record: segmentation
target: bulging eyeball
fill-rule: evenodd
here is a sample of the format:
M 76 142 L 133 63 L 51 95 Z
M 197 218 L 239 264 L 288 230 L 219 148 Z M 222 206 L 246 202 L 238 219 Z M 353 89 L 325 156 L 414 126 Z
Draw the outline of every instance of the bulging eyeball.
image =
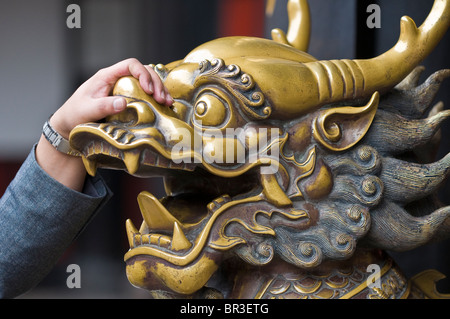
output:
M 194 118 L 196 122 L 201 123 L 201 125 L 215 127 L 220 125 L 224 123 L 227 118 L 227 109 L 223 100 L 217 96 L 209 93 L 205 93 L 198 99 L 194 107 Z

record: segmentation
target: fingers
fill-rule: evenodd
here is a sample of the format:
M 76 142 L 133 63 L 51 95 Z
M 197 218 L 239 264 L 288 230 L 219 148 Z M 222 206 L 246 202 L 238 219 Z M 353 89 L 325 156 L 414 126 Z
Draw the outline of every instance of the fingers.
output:
M 146 93 L 153 96 L 158 103 L 169 106 L 173 104 L 173 100 L 158 74 L 149 66 L 144 66 L 136 59 L 127 59 L 111 66 L 100 70 L 92 77 L 80 86 L 61 108 L 59 108 L 52 118 L 52 121 L 65 136 L 77 125 L 82 123 L 98 121 L 106 117 L 123 111 L 126 107 L 126 99 L 115 96 L 110 96 L 111 91 L 118 79 L 125 76 L 132 76 L 139 80 L 140 85 Z
M 112 96 L 103 97 L 92 99 L 79 99 L 75 97 L 75 100 L 70 99 L 60 108 L 55 112 L 51 118 L 51 123 L 56 130 L 62 135 L 67 138 L 71 130 L 77 125 L 84 123 L 98 121 L 108 116 L 119 113 L 125 110 L 127 105 L 126 99 L 122 97 Z
M 153 94 L 156 101 L 162 104 L 164 104 L 168 106 L 172 105 L 174 101 L 167 89 L 162 82 L 161 79 L 154 69 L 148 65 L 144 66 L 150 75 L 151 77 L 151 84 L 153 88 Z
M 124 60 L 113 65 L 98 72 L 98 76 L 102 78 L 108 85 L 110 90 L 119 78 L 130 75 L 138 79 L 143 90 L 150 95 L 153 95 L 157 102 L 163 104 L 170 106 L 174 101 L 167 90 L 164 86 L 161 79 L 155 71 L 149 66 L 145 66 L 135 58 L 129 58 L 131 59 Z
M 96 75 L 99 78 L 110 85 L 114 85 L 118 79 L 122 77 L 131 75 L 136 78 L 142 80 L 143 88 L 146 92 L 149 92 L 149 84 L 150 76 L 147 70 L 138 60 L 134 58 L 130 58 L 119 62 L 111 66 L 102 69 L 97 72 Z
M 139 80 L 141 86 L 147 94 L 151 94 L 155 93 L 153 82 L 157 81 L 161 82 L 160 78 L 155 73 L 156 77 L 150 73 L 148 69 L 136 59 L 129 59 L 122 62 L 127 64 L 129 72 L 130 73 L 125 75 L 131 75 Z
M 106 117 L 112 115 L 119 113 L 126 109 L 127 103 L 126 99 L 121 97 L 111 96 L 107 96 L 109 97 L 104 97 L 97 100 L 95 104 L 95 110 L 92 115 L 93 115 L 95 111 L 95 117 L 94 121 L 97 121 Z

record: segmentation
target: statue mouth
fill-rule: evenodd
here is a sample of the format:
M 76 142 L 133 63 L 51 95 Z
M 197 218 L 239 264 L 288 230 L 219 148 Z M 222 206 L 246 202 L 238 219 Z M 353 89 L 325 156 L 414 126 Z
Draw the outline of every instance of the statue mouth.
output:
M 170 150 L 167 150 L 154 140 L 145 141 L 150 144 L 150 148 L 140 139 L 129 130 L 123 127 L 104 123 L 90 123 L 81 125 L 74 129 L 72 143 L 76 146 L 79 142 L 83 155 L 83 162 L 88 173 L 93 176 L 95 175 L 98 167 L 106 167 L 121 170 L 125 170 L 132 175 L 140 176 L 144 177 L 161 175 L 162 170 L 171 169 L 193 171 L 195 167 L 192 163 L 183 162 L 176 164 L 161 153 L 170 154 Z M 77 140 L 78 133 L 82 135 L 84 140 L 86 135 L 92 140 L 84 146 L 82 141 Z
M 256 201 L 261 191 L 256 166 L 244 165 L 230 177 L 219 176 L 210 172 L 200 163 L 187 163 L 183 161 L 176 163 L 169 157 L 171 150 L 156 139 L 142 139 L 124 126 L 107 123 L 88 123 L 75 128 L 71 135 L 71 144 L 81 151 L 87 172 L 91 175 L 95 175 L 98 168 L 106 167 L 110 169 L 125 170 L 132 175 L 139 177 L 163 176 L 167 196 L 161 199 L 146 191 L 141 192 L 137 198 L 143 220 L 141 225 L 138 229 L 131 220 L 126 220 L 126 230 L 130 249 L 125 255 L 125 262 L 134 256 L 143 255 L 156 257 L 177 266 L 185 266 L 195 260 L 208 245 L 212 228 L 222 212 L 235 205 L 244 201 Z M 86 145 L 83 141 L 90 141 Z

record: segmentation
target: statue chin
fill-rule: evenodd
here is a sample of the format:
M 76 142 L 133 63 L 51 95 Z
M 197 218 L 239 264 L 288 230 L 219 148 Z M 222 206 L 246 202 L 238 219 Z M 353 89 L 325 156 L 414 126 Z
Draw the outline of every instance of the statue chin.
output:
M 214 260 L 205 254 L 198 258 L 196 262 L 191 264 L 187 267 L 179 267 L 171 264 L 161 259 L 152 256 L 140 255 L 132 257 L 126 261 L 126 271 L 129 282 L 136 287 L 154 291 L 165 291 L 164 295 L 172 295 L 180 297 L 189 296 L 201 290 L 216 271 L 218 267 Z

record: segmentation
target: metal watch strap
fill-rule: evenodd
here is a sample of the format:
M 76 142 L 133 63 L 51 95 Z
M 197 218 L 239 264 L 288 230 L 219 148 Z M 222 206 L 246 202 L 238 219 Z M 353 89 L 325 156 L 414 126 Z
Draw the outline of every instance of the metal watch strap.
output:
M 50 124 L 48 119 L 44 124 L 43 129 L 43 134 L 44 136 L 51 144 L 54 147 L 60 152 L 73 156 L 81 156 L 81 154 L 77 151 L 71 148 L 69 141 L 63 137 L 56 131 L 55 131 L 51 125 Z

